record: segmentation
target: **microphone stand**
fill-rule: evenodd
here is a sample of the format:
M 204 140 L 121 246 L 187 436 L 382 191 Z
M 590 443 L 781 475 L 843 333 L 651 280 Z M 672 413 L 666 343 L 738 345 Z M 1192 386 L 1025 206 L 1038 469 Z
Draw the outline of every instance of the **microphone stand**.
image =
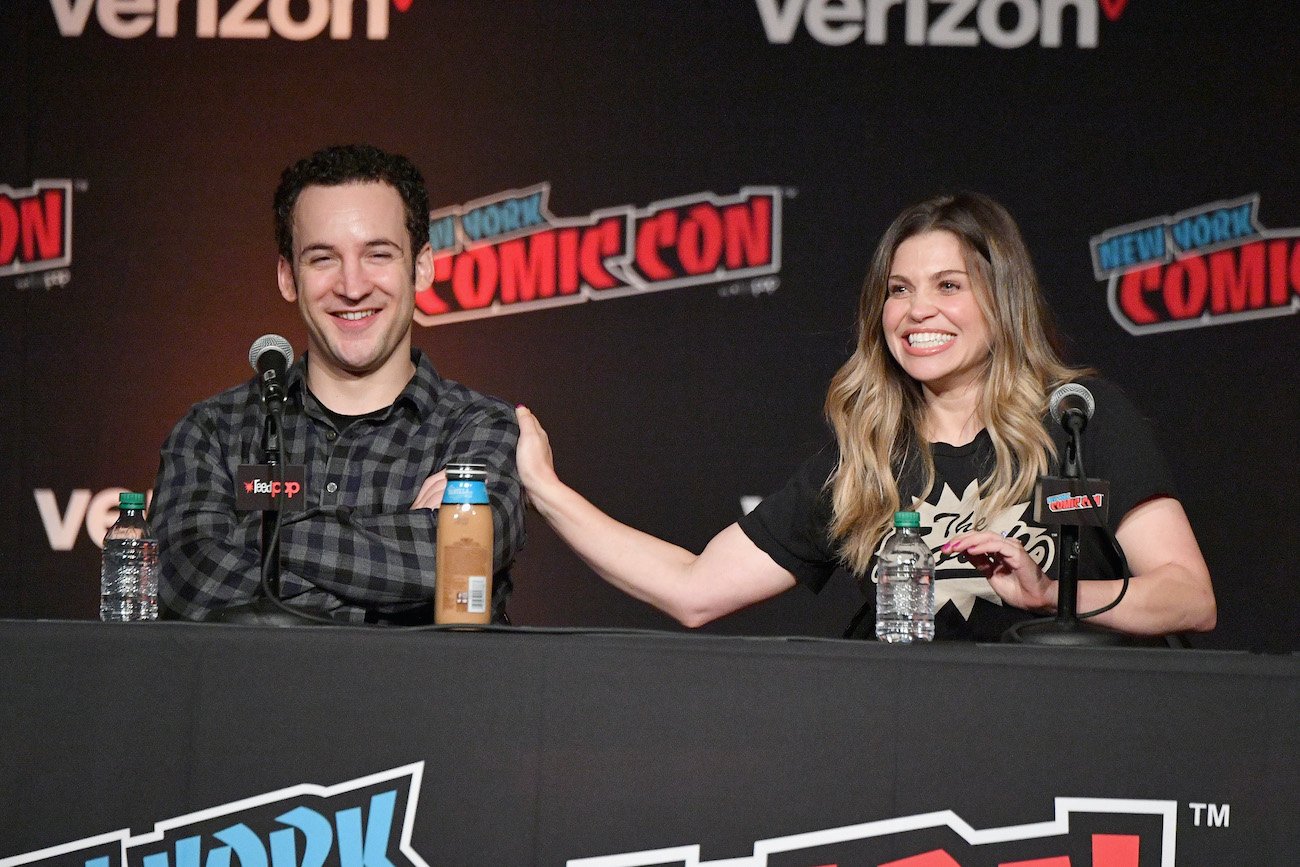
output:
M 266 595 L 278 597 L 280 593 L 279 537 L 278 533 L 280 512 L 277 508 L 262 511 L 261 522 L 260 551 L 261 561 L 261 583 L 258 591 L 264 591 Z M 283 491 L 283 472 L 280 468 L 280 460 L 278 434 L 273 413 L 268 412 L 264 422 L 263 442 L 266 461 L 280 481 Z
M 1002 635 L 1002 642 L 1062 646 L 1127 646 L 1140 643 L 1127 635 L 1079 620 L 1077 610 L 1079 545 L 1080 529 L 1078 524 L 1065 523 L 1060 526 L 1059 536 L 1060 566 L 1058 576 L 1058 597 L 1057 612 L 1054 618 L 1027 621 L 1013 625 Z M 1086 480 L 1082 472 L 1082 434 L 1087 418 L 1077 413 L 1070 413 L 1064 421 L 1070 435 L 1066 448 L 1062 477 L 1080 481 L 1086 491 Z
M 273 508 L 263 510 L 261 518 L 260 559 L 260 581 L 250 602 L 228 607 L 215 612 L 209 619 L 217 622 L 253 625 L 294 626 L 319 622 L 309 617 L 293 613 L 279 597 L 281 588 L 279 536 L 283 512 L 280 502 Z M 281 460 L 279 444 L 282 438 L 282 401 L 273 398 L 268 400 L 263 432 L 263 452 L 279 483 L 279 494 L 273 494 L 273 498 L 283 497 L 285 487 L 284 466 Z

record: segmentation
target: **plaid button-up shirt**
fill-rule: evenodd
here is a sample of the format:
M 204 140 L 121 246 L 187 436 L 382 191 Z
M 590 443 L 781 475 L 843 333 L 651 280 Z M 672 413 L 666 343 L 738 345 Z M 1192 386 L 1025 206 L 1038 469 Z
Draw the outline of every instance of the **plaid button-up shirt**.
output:
M 522 496 L 514 458 L 519 429 L 510 406 L 439 377 L 423 353 L 412 350 L 416 373 L 390 408 L 338 430 L 305 386 L 303 357 L 286 376 L 282 462 L 306 465 L 306 511 L 285 513 L 280 536 L 282 598 L 350 622 L 399 613 L 429 603 L 434 596 L 437 510 L 410 508 L 424 480 L 452 461 L 486 463 L 494 531 L 494 611 L 499 616 L 510 584 L 507 569 L 524 540 Z M 236 511 L 236 471 L 241 464 L 266 463 L 262 446 L 265 411 L 255 379 L 195 405 L 169 436 L 162 449 L 150 519 L 160 541 L 160 598 L 168 609 L 189 619 L 203 619 L 216 610 L 252 600 L 261 577 L 261 511 Z

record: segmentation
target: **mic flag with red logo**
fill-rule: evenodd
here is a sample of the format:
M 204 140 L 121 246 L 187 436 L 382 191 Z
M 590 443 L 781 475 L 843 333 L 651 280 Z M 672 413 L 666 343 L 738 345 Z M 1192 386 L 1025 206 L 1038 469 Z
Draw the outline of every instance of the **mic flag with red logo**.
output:
M 236 509 L 242 511 L 303 511 L 306 497 L 306 467 L 302 465 L 249 464 L 239 466 L 236 478 Z
M 1072 525 L 1105 527 L 1109 504 L 1109 481 L 1098 479 L 1077 479 L 1041 476 L 1036 483 L 1034 498 L 1034 521 L 1043 526 L 1055 526 Z

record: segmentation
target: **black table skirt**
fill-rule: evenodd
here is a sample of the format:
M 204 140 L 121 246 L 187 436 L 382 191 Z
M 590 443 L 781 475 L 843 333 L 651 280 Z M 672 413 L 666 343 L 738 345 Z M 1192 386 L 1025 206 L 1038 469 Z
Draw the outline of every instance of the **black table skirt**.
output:
M 1164 649 L 1076 649 L 940 644 L 902 648 L 857 642 L 727 638 L 660 633 L 481 632 L 0 621 L 0 867 L 42 861 L 81 867 L 187 867 L 184 859 L 224 848 L 232 866 L 293 840 L 299 866 L 309 841 L 332 835 L 324 864 L 351 867 L 347 838 L 401 865 L 560 865 L 688 865 L 745 857 L 760 865 L 877 864 L 930 853 L 920 864 L 996 865 L 1067 856 L 1074 865 L 1260 865 L 1297 864 L 1300 725 L 1297 658 Z M 324 822 L 313 834 L 281 816 Z

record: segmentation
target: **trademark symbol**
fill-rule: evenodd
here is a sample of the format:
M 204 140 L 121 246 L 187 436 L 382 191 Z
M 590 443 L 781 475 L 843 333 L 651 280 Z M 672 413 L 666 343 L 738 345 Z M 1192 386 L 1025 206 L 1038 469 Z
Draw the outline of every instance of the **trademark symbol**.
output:
M 798 188 L 792 187 L 786 187 L 783 191 L 784 197 L 788 199 L 792 199 L 798 197 Z
M 1228 828 L 1230 823 L 1230 804 L 1196 803 L 1189 803 L 1188 807 L 1193 811 L 1193 826 L 1202 827 L 1202 817 L 1206 818 L 1203 826 L 1211 828 Z
M 73 185 L 76 192 L 81 193 L 88 191 L 89 187 L 89 182 L 84 179 L 79 179 L 74 181 Z

